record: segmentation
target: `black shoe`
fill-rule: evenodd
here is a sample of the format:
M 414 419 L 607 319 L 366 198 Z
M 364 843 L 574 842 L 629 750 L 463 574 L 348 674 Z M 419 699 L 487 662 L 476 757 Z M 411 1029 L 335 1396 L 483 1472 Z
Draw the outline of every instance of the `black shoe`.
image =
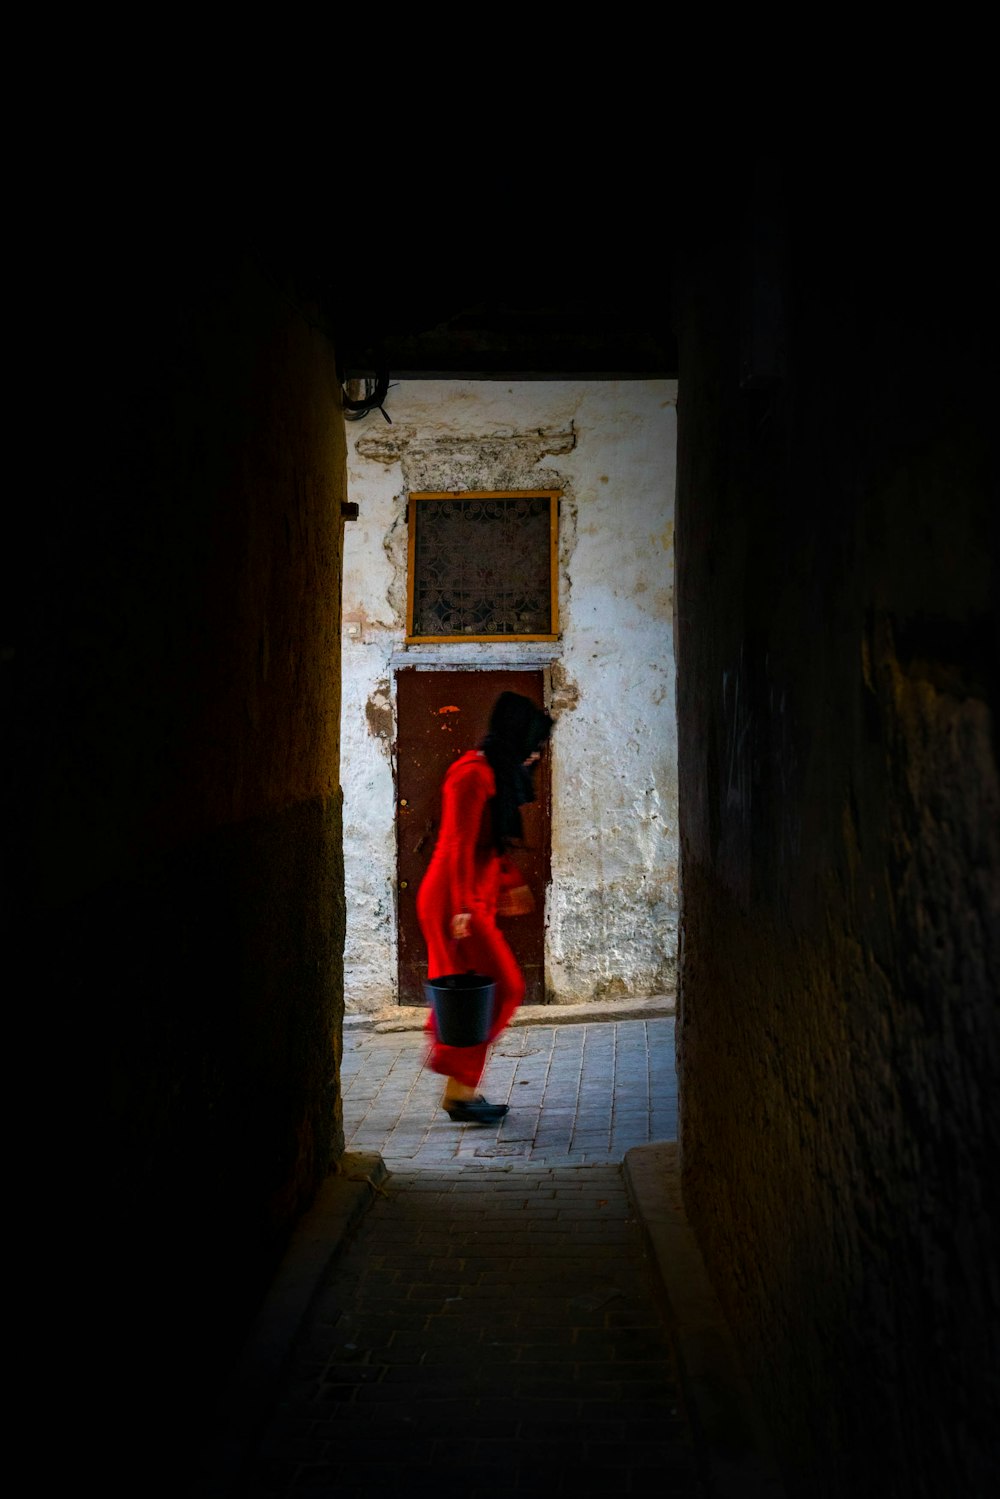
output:
M 468 1101 L 456 1100 L 444 1105 L 446 1111 L 452 1121 L 482 1124 L 491 1124 L 499 1121 L 509 1112 L 508 1104 L 493 1104 L 480 1097 Z

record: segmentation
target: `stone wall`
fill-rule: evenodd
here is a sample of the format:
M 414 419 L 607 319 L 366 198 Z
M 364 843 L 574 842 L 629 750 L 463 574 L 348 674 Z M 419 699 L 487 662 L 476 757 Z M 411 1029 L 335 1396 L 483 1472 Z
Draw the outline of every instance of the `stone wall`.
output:
M 954 243 L 907 220 L 905 183 L 859 195 L 859 179 L 817 174 L 812 187 L 772 195 L 766 180 L 752 183 L 741 233 L 738 198 L 691 237 L 682 293 L 677 562 L 679 722 L 683 894 L 680 985 L 681 1145 L 684 1201 L 768 1418 L 792 1496 L 985 1494 L 997 1469 L 998 1402 L 996 1141 L 1000 1138 L 1000 788 L 997 757 L 997 497 L 989 491 L 991 424 L 977 262 L 955 257 L 962 204 L 936 205 L 936 222 L 956 231 Z
M 345 443 L 333 347 L 296 304 L 294 286 L 276 283 L 242 246 L 196 240 L 188 247 L 124 231 L 104 263 L 78 267 L 79 338 L 88 351 L 87 388 L 59 436 L 69 467 L 47 491 L 27 576 L 24 641 L 15 658 L 23 778 L 17 811 L 23 839 L 19 884 L 22 931 L 29 939 L 31 1008 L 46 1024 L 44 1047 L 74 1059 L 74 1105 L 58 1107 L 83 1195 L 68 1254 L 94 1318 L 86 1348 L 100 1351 L 109 1415 L 125 1439 L 167 1429 L 181 1439 L 267 1285 L 290 1229 L 343 1148 L 338 1086 L 343 941 L 338 651 Z

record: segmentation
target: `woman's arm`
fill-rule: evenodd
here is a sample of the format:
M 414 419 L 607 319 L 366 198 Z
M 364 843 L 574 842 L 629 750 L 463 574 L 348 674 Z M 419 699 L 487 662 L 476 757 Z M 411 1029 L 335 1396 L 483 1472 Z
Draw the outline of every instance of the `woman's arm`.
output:
M 450 925 L 452 937 L 459 938 L 468 935 L 475 889 L 475 855 L 484 811 L 493 791 L 492 773 L 485 764 L 472 763 L 455 777 L 451 786 L 454 837 L 450 843 L 449 880 L 451 920 Z

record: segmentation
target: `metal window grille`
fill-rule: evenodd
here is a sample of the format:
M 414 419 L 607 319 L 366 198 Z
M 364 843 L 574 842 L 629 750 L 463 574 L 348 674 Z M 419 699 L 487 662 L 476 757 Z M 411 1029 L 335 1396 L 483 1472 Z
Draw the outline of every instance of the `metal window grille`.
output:
M 556 569 L 558 521 L 558 491 L 476 492 L 410 494 L 409 537 L 410 550 L 408 639 L 425 641 L 557 638 L 557 602 Z

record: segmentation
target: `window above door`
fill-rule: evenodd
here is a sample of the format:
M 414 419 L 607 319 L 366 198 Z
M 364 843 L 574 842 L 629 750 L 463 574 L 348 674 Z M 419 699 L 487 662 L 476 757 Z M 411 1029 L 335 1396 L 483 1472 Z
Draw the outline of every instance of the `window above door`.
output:
M 411 492 L 408 510 L 409 541 L 407 642 L 492 641 L 552 641 L 558 639 L 558 540 L 559 490 Z

